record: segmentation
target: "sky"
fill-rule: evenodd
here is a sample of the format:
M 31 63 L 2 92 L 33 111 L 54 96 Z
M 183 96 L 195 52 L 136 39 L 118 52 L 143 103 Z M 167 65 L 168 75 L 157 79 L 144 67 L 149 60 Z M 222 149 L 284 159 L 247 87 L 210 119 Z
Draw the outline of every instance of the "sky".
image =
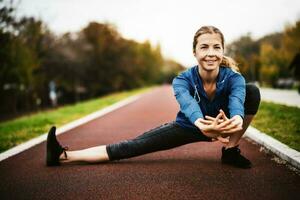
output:
M 207 1 L 199 0 L 19 0 L 17 11 L 17 16 L 33 16 L 42 19 L 54 33 L 59 34 L 78 31 L 85 27 L 89 22 L 94 21 L 101 23 L 111 23 L 115 25 L 120 33 L 123 37 L 141 42 L 148 40 L 154 45 L 160 43 L 162 52 L 165 57 L 173 59 L 188 67 L 197 63 L 193 56 L 192 49 L 193 34 L 203 25 L 212 25 L 218 27 L 223 33 L 225 37 L 225 43 L 229 43 L 248 33 L 255 39 L 277 31 L 283 31 L 286 24 L 293 24 L 300 19 L 300 0 L 205 0 Z

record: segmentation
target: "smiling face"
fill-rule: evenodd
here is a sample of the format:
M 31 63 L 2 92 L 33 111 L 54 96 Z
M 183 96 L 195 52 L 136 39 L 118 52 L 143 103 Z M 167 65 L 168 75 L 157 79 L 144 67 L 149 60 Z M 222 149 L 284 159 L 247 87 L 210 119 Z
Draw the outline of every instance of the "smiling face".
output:
M 194 55 L 198 62 L 199 66 L 203 70 L 207 71 L 211 71 L 218 70 L 220 64 L 221 64 L 224 53 L 224 50 L 222 44 L 222 40 L 219 34 L 217 33 L 204 33 L 206 34 L 201 34 L 197 39 L 197 43 L 194 50 Z

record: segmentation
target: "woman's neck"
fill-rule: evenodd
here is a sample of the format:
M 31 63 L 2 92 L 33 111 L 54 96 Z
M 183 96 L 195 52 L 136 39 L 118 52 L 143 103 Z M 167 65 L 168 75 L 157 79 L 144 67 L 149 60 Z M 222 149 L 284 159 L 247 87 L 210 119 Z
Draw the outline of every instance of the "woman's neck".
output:
M 202 80 L 203 84 L 212 84 L 216 83 L 218 74 L 219 72 L 219 68 L 215 69 L 217 70 L 209 71 L 204 70 L 200 67 L 198 67 L 198 72 Z

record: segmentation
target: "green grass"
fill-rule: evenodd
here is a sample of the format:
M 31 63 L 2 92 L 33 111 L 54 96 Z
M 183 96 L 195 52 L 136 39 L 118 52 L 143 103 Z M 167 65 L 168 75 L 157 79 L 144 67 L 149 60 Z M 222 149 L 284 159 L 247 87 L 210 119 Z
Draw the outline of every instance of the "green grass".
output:
M 258 112 L 254 120 L 251 125 L 254 127 L 267 134 L 296 150 L 300 152 L 300 109 L 296 107 L 293 107 L 267 102 L 262 101 Z
M 111 94 L 103 97 L 79 103 L 54 109 L 47 111 L 40 112 L 30 115 L 22 117 L 9 121 L 0 123 L 0 152 L 2 152 L 17 145 L 29 140 L 42 134 L 48 131 L 49 128 L 53 125 L 60 126 L 67 123 L 75 120 L 91 113 L 115 103 L 130 96 L 140 93 L 144 92 L 153 88 L 154 87 L 148 87 L 117 93 Z

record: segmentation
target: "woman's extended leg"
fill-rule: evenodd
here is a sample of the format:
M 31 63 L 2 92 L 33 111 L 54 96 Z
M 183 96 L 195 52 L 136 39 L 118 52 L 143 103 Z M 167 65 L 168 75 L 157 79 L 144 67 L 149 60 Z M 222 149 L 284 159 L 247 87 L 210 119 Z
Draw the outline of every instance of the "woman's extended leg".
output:
M 62 147 L 58 141 L 57 142 L 56 133 L 56 128 L 54 125 L 49 131 L 48 136 L 47 134 L 46 149 L 46 165 L 49 166 L 56 166 L 61 164 L 59 163 L 67 162 L 80 161 L 89 162 L 91 163 L 104 161 L 108 160 L 108 156 L 106 150 L 106 146 L 104 145 L 76 151 L 68 151 L 68 147 Z
M 79 161 L 91 163 L 95 163 L 108 161 L 109 159 L 106 149 L 106 145 L 100 145 L 102 146 L 97 146 L 85 149 L 73 151 L 66 151 L 67 157 L 67 159 L 64 154 L 64 153 L 61 154 L 59 159 L 61 163 L 74 162 Z
M 186 144 L 194 142 L 203 141 L 211 141 L 211 139 L 203 135 L 199 130 L 195 129 L 185 129 L 176 124 L 176 122 L 172 122 L 160 126 L 149 131 L 133 139 L 129 140 L 125 140 L 118 143 L 106 145 L 97 146 L 90 148 L 81 150 L 73 151 L 66 151 L 67 159 L 63 152 L 59 157 L 59 162 L 62 163 L 80 161 L 91 163 L 95 163 L 122 159 L 129 158 L 157 151 L 170 149 L 176 147 Z
M 107 152 L 109 156 L 110 160 L 117 160 L 129 158 L 146 154 L 158 151 L 165 150 L 177 147 L 183 145 L 195 142 L 204 141 L 211 141 L 211 139 L 202 134 L 198 129 L 186 129 L 181 127 L 175 122 L 170 122 L 148 131 L 141 135 L 131 140 L 125 140 L 115 144 L 111 144 L 107 146 Z

